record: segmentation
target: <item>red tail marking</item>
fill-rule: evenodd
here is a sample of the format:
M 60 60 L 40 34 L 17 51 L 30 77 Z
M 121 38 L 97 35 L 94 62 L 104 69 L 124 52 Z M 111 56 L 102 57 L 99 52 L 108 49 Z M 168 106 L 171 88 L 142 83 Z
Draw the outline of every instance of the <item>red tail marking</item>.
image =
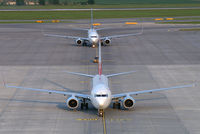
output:
M 102 64 L 100 62 L 98 65 L 98 69 L 99 75 L 102 75 Z

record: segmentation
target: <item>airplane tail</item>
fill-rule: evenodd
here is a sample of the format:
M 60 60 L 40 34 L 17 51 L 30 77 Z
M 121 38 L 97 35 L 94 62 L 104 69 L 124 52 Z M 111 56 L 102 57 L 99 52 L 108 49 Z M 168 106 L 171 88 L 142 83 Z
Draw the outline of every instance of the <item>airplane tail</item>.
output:
M 102 76 L 100 75 L 102 75 L 102 64 L 101 49 L 101 44 L 99 41 L 99 47 L 98 45 L 99 49 L 99 53 L 98 51 L 99 55 L 97 56 L 99 56 L 98 67 L 98 75 Z M 106 75 L 105 76 L 109 78 L 110 77 L 112 77 L 122 75 L 130 74 L 135 72 L 137 71 L 131 71 L 127 72 L 124 72 L 112 74 Z M 64 72 L 75 75 L 83 76 L 92 78 L 96 75 L 92 75 L 80 73 L 74 72 L 64 71 Z
M 102 75 L 102 66 L 101 53 L 101 42 L 99 40 L 99 55 L 98 68 L 98 74 L 101 75 Z
M 94 21 L 93 23 L 93 9 L 91 7 L 91 29 L 95 28 L 93 26 Z
M 99 58 L 98 65 L 98 75 L 100 75 L 101 77 L 102 73 L 102 64 L 101 49 L 101 43 L 99 40 L 99 46 L 98 44 L 99 49 L 98 54 Z M 137 71 L 131 71 L 127 72 L 124 72 L 112 74 L 106 75 L 105 76 L 109 78 L 110 77 L 112 77 L 122 75 L 128 74 L 136 72 Z M 83 76 L 92 78 L 96 75 L 92 75 L 80 73 L 74 72 L 64 71 L 64 72 L 75 75 Z

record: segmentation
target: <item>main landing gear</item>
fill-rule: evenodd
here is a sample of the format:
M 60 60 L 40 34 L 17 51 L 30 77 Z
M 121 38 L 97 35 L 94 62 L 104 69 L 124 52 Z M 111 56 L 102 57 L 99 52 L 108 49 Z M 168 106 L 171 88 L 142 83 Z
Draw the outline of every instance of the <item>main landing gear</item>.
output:
M 81 103 L 81 109 L 84 109 L 84 106 L 87 111 L 88 107 L 88 103 L 86 103 L 86 99 L 83 99 L 83 103 Z
M 102 109 L 98 109 L 98 115 L 101 117 L 105 116 L 104 115 L 104 110 Z
M 121 104 L 117 102 L 118 103 L 113 103 L 113 109 L 118 108 L 116 109 L 121 109 Z

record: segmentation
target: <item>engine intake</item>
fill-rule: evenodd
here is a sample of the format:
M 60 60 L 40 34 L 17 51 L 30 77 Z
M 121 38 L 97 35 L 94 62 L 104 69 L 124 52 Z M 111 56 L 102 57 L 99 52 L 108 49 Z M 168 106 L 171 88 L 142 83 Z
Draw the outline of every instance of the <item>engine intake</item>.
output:
M 76 42 L 77 45 L 82 45 L 83 44 L 83 40 L 79 39 L 77 39 Z
M 135 104 L 135 101 L 132 97 L 128 96 L 126 97 L 122 100 L 122 104 L 124 108 L 129 109 L 133 108 Z
M 104 40 L 104 44 L 108 45 L 109 43 L 110 45 L 111 41 L 109 38 L 107 38 Z
M 79 100 L 75 97 L 72 97 L 68 98 L 66 102 L 68 107 L 71 109 L 75 109 L 78 108 L 79 104 Z

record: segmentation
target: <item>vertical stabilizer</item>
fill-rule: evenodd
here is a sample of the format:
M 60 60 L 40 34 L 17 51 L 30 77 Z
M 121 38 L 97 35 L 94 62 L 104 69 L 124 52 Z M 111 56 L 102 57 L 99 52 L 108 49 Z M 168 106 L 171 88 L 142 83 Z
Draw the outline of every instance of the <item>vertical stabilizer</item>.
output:
M 102 75 L 102 65 L 101 52 L 101 42 L 99 40 L 99 58 L 98 67 L 98 71 L 99 75 Z
M 91 7 L 91 29 L 93 29 L 93 9 Z

